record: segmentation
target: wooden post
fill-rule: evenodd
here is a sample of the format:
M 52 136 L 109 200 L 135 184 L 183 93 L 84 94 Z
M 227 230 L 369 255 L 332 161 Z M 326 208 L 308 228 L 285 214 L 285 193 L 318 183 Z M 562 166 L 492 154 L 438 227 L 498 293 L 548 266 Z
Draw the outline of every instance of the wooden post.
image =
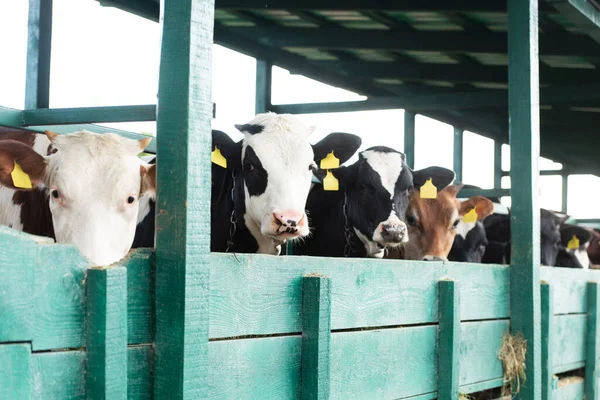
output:
M 496 139 L 494 142 L 494 188 L 501 188 L 502 186 L 502 147 L 502 143 Z
M 266 112 L 271 109 L 272 77 L 272 64 L 266 61 L 257 59 L 256 62 L 256 80 L 255 103 L 255 113 L 257 114 Z
M 52 12 L 53 0 L 29 0 L 28 33 L 27 53 L 26 76 L 25 109 L 44 108 L 49 108 L 50 65 L 51 53 L 52 23 Z
M 454 149 L 453 153 L 454 157 L 454 161 L 453 168 L 456 176 L 455 181 L 458 182 L 463 182 L 463 143 L 464 131 L 454 126 Z
M 414 169 L 415 155 L 415 113 L 411 112 L 405 110 L 404 117 L 404 152 L 406 156 L 406 162 L 409 168 Z
M 460 367 L 459 363 L 460 349 L 460 289 L 457 281 L 440 281 L 438 285 L 439 295 L 439 343 L 438 366 L 438 398 L 442 399 L 455 400 L 459 400 L 459 385 Z
M 127 269 L 123 267 L 112 267 L 110 268 L 88 268 L 86 281 L 87 287 L 87 338 L 86 351 L 87 355 L 86 392 L 87 399 L 127 399 L 127 353 L 128 335 L 127 312 Z
M 563 173 L 561 177 L 562 179 L 562 193 L 561 210 L 563 213 L 567 213 L 568 207 L 568 174 L 564 173 Z
M 302 400 L 311 399 L 325 400 L 329 399 L 330 387 L 330 345 L 331 329 L 330 325 L 331 313 L 331 279 L 319 276 L 304 276 L 303 281 L 302 308 L 302 344 L 301 367 L 301 396 Z
M 511 221 L 511 238 L 512 250 L 510 278 L 511 282 L 511 329 L 514 333 L 521 332 L 527 341 L 526 362 L 526 379 L 517 397 L 524 399 L 537 399 L 541 398 L 540 301 L 540 282 L 539 275 L 540 253 L 540 212 L 538 204 L 538 162 L 540 146 L 539 115 L 538 0 L 508 0 L 509 91 L 509 134 L 511 149 L 511 194 L 512 198 Z
M 7 400 L 18 400 L 30 398 L 30 383 L 31 345 L 27 343 L 16 343 L 14 344 L 0 344 L 0 399 Z
M 600 363 L 600 319 L 598 314 L 600 309 L 600 285 L 596 282 L 589 282 L 587 293 L 587 332 L 586 349 L 587 347 L 585 374 L 585 395 L 587 399 L 597 399 L 600 394 L 600 389 L 598 386 L 598 374 Z
M 553 304 L 553 294 L 552 287 L 547 282 L 542 282 L 541 287 L 541 350 L 542 356 L 541 360 L 542 372 L 542 400 L 553 400 L 553 360 L 552 356 L 553 334 L 554 315 Z
M 214 0 L 163 0 L 162 37 L 157 128 L 156 279 L 156 335 L 155 344 L 154 399 L 195 399 L 208 397 L 208 328 L 211 166 L 210 162 L 212 105 L 211 96 L 211 80 L 214 13 Z

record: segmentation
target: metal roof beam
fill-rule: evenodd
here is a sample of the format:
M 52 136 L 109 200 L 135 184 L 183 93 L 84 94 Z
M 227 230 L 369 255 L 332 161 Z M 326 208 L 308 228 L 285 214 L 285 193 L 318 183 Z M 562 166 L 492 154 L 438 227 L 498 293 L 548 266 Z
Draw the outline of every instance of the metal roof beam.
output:
M 546 1 L 589 36 L 597 42 L 600 43 L 600 1 L 596 0 L 546 0 Z

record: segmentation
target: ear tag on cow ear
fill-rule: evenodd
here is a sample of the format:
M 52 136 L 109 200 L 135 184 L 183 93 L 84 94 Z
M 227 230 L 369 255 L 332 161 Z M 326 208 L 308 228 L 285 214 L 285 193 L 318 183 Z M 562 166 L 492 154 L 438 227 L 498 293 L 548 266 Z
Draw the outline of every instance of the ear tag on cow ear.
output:
M 580 242 L 577 236 L 573 235 L 567 246 L 569 250 L 571 250 L 578 249 L 580 246 Z
M 420 189 L 420 197 L 423 199 L 436 199 L 437 197 L 437 188 L 433 185 L 432 180 L 432 178 L 429 178 L 423 185 Z
M 329 153 L 328 152 L 327 156 L 320 161 L 320 168 L 323 169 L 335 169 L 340 167 L 340 163 L 338 158 L 336 157 L 335 156 L 333 151 Z
M 11 171 L 11 176 L 13 181 L 13 185 L 17 188 L 30 189 L 32 188 L 32 184 L 29 175 L 24 172 L 19 164 L 15 160 L 14 164 L 14 168 L 12 172 Z
M 474 208 L 464 215 L 462 221 L 465 223 L 473 223 L 477 222 L 478 218 L 478 215 L 476 211 L 476 208 Z
M 221 167 L 226 169 L 227 167 L 227 161 L 225 157 L 223 156 L 218 147 L 215 147 L 211 154 L 211 161 L 215 164 L 221 166 Z
M 338 191 L 339 189 L 339 182 L 337 178 L 329 171 L 327 171 L 327 173 L 324 179 L 323 180 L 323 187 L 325 191 Z

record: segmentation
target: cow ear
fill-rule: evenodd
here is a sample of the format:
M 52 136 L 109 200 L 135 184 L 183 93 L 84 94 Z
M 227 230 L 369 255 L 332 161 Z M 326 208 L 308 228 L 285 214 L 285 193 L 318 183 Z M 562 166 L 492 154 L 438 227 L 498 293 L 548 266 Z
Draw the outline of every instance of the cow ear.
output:
M 561 241 L 564 246 L 568 246 L 568 244 L 572 239 L 574 235 L 579 241 L 579 245 L 581 246 L 591 241 L 592 235 L 588 230 L 580 226 L 568 224 L 564 224 L 566 225 L 561 226 L 560 231 L 561 237 Z
M 474 209 L 477 215 L 477 220 L 481 221 L 493 213 L 494 209 L 493 203 L 488 199 L 484 197 L 480 196 L 476 196 L 464 201 L 460 203 L 459 214 L 460 216 L 464 216 L 470 212 Z
M 416 171 L 412 171 L 413 179 L 413 188 L 420 188 L 427 180 L 432 179 L 432 182 L 439 192 L 452 183 L 455 178 L 455 173 L 451 170 L 441 167 L 434 166 L 432 167 L 428 167 L 424 169 Z
M 222 155 L 228 162 L 227 166 L 229 167 L 239 165 L 241 162 L 242 145 L 242 141 L 234 142 L 228 135 L 221 131 L 217 130 L 212 130 L 212 151 L 219 150 Z
M 12 140 L 0 141 L 0 184 L 16 190 L 30 190 L 44 184 L 47 163 L 43 156 L 34 151 L 32 148 L 20 142 Z
M 156 194 L 156 164 L 147 165 L 140 165 L 141 183 L 141 187 L 140 194 L 149 193 Z
M 319 166 L 321 160 L 325 158 L 329 153 L 333 152 L 335 157 L 339 159 L 340 166 L 354 155 L 362 143 L 362 138 L 353 134 L 336 132 L 328 135 L 320 141 L 312 146 L 314 154 L 314 160 Z

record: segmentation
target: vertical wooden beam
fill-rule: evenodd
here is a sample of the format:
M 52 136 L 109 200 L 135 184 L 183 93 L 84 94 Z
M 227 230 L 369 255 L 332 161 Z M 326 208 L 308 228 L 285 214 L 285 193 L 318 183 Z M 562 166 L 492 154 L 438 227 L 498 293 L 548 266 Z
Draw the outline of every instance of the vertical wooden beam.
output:
M 18 400 L 30 398 L 30 381 L 31 345 L 28 343 L 16 343 L 14 344 L 0 344 L 0 399 L 7 400 Z
M 553 385 L 554 387 L 552 350 L 553 340 L 553 322 L 554 318 L 553 301 L 553 293 L 551 285 L 546 282 L 541 282 L 541 350 L 542 356 L 541 360 L 542 370 L 542 400 L 553 400 Z
M 496 139 L 494 142 L 494 188 L 500 188 L 502 187 L 501 183 L 502 177 L 502 143 Z
M 269 111 L 271 108 L 272 80 L 272 63 L 263 60 L 257 59 L 256 62 L 256 79 L 255 102 L 255 113 L 257 114 Z
M 208 327 L 211 169 L 210 165 L 212 104 L 211 97 L 211 84 L 214 0 L 162 0 L 162 37 L 157 128 L 157 178 L 156 295 L 156 321 L 154 395 L 156 399 L 195 399 L 208 397 Z
M 406 156 L 406 162 L 409 168 L 414 169 L 415 155 L 415 113 L 411 112 L 405 110 L 404 117 L 404 152 Z
M 26 76 L 25 109 L 44 108 L 49 108 L 50 65 L 51 55 L 52 21 L 52 10 L 53 0 L 29 0 L 28 35 Z
M 464 132 L 461 128 L 454 127 L 454 148 L 453 153 L 454 159 L 453 168 L 456 176 L 455 181 L 458 182 L 463 182 L 463 142 Z
M 459 400 L 459 385 L 460 367 L 459 363 L 460 349 L 460 290 L 458 282 L 449 281 L 440 281 L 438 285 L 439 291 L 439 343 L 438 366 L 438 398 L 442 399 Z
M 600 285 L 596 282 L 589 282 L 587 292 L 587 334 L 586 347 L 587 351 L 585 373 L 585 395 L 587 399 L 597 399 L 600 394 L 600 389 L 598 385 L 600 361 L 600 319 L 599 315 L 600 309 Z
M 511 288 L 511 328 L 514 333 L 521 332 L 527 341 L 526 362 L 526 380 L 517 396 L 523 399 L 539 399 L 541 395 L 541 375 L 540 284 L 539 274 L 540 252 L 540 212 L 538 202 L 538 160 L 540 151 L 539 116 L 538 0 L 508 0 L 509 91 L 509 135 L 511 150 L 511 181 L 512 185 L 511 234 L 512 252 L 510 272 Z
M 304 276 L 303 281 L 302 308 L 302 343 L 301 366 L 301 396 L 303 400 L 310 399 L 329 400 L 330 386 L 330 347 L 331 327 L 330 323 L 331 315 L 331 279 L 320 276 Z
M 564 214 L 568 212 L 568 176 L 570 176 L 566 173 L 561 174 L 562 182 L 562 195 L 561 206 L 561 210 Z
M 127 399 L 127 353 L 128 335 L 127 312 L 127 269 L 123 267 L 115 267 L 105 268 L 88 268 L 86 281 L 87 295 L 87 339 L 86 350 L 87 358 L 86 389 L 87 399 Z

